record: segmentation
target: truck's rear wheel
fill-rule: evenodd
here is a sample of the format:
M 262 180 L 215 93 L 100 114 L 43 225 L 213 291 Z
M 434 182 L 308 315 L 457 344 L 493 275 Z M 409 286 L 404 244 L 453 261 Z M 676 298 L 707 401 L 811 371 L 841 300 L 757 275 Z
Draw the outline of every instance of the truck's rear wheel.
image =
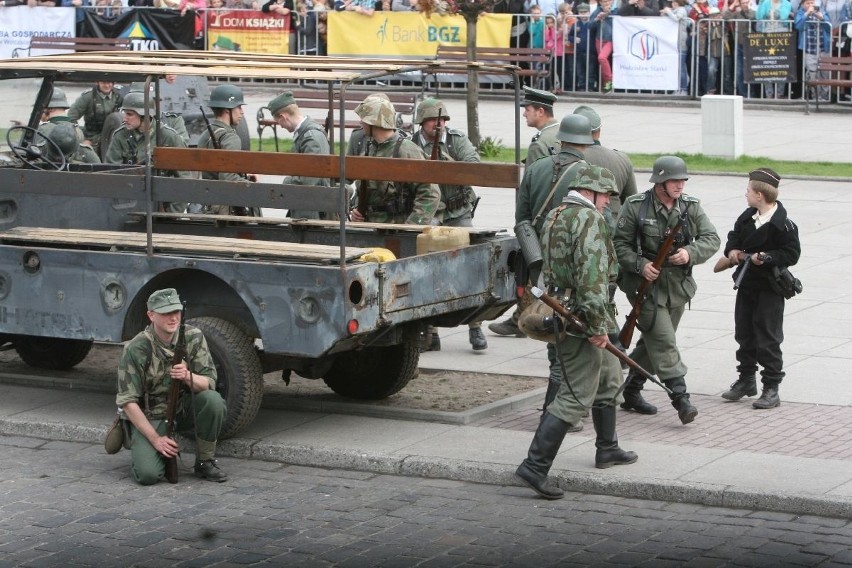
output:
M 217 373 L 217 390 L 227 402 L 228 414 L 220 438 L 226 438 L 232 436 L 253 421 L 261 405 L 263 390 L 263 374 L 261 364 L 252 340 L 235 325 L 223 319 L 212 317 L 199 317 L 186 322 L 204 331 Z
M 13 341 L 16 352 L 25 363 L 32 367 L 53 370 L 69 370 L 84 360 L 93 346 L 93 341 L 43 337 L 17 336 Z
M 398 345 L 383 347 L 369 347 L 361 350 L 348 352 L 340 355 L 324 378 L 324 382 L 337 394 L 351 398 L 376 400 L 386 398 L 400 391 L 412 379 L 417 376 L 419 360 L 419 339 L 414 337 Z

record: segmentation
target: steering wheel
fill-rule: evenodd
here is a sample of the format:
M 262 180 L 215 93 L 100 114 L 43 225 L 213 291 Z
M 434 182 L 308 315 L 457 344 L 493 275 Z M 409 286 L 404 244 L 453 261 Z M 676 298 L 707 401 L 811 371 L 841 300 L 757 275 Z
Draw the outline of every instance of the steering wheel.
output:
M 41 132 L 33 128 L 26 126 L 14 126 L 8 129 L 6 138 L 7 143 L 15 157 L 21 160 L 27 165 L 34 169 L 42 170 L 53 169 L 60 171 L 66 168 L 67 162 L 64 154 L 57 144 L 52 140 Z M 31 132 L 33 135 L 33 142 L 25 146 L 16 145 L 11 142 L 15 138 L 12 133 L 21 130 L 20 141 L 23 141 L 27 133 Z M 61 162 L 58 163 L 49 158 L 47 153 L 43 151 L 41 145 L 34 142 L 40 138 L 47 143 L 51 150 L 50 155 L 55 151 L 55 154 L 61 157 Z M 47 164 L 50 168 L 42 167 Z

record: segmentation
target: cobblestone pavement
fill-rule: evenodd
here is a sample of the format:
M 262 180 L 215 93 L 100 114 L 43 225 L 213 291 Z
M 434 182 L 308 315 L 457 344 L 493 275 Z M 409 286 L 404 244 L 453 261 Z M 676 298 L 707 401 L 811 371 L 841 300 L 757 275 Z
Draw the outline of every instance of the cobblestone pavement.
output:
M 161 484 L 145 488 L 134 485 L 127 475 L 127 455 L 107 456 L 99 446 L 17 437 L 0 437 L 0 567 L 143 566 L 147 567 L 234 566 L 436 567 L 441 566 L 852 566 L 852 521 L 572 493 L 562 501 L 550 502 L 535 498 L 528 489 L 337 470 L 316 469 L 250 460 L 224 459 L 221 463 L 232 478 L 227 484 L 213 484 L 185 475 L 178 485 Z
M 752 408 L 751 403 L 757 397 L 747 398 L 739 402 L 729 402 L 717 396 L 692 395 L 691 399 L 700 412 L 695 422 L 686 427 L 682 426 L 666 395 L 650 386 L 642 392 L 646 399 L 658 407 L 658 413 L 650 417 L 619 410 L 617 415 L 619 438 L 629 447 L 629 441 L 650 442 L 679 446 L 725 449 L 811 458 L 845 460 L 852 459 L 852 407 L 783 402 L 781 406 L 770 411 L 760 411 Z M 484 418 L 474 424 L 480 426 L 534 432 L 540 420 L 540 409 L 529 408 L 498 416 Z

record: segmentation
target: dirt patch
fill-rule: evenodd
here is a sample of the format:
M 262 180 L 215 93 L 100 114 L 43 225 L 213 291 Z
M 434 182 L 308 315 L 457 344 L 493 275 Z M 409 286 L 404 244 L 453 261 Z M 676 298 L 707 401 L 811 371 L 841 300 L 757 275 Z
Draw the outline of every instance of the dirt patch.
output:
M 370 401 L 374 405 L 401 408 L 455 412 L 464 411 L 547 386 L 545 378 L 450 371 L 433 372 L 422 372 L 399 393 L 380 401 Z M 47 376 L 73 381 L 101 390 L 113 390 L 116 370 L 121 351 L 121 346 L 96 345 L 84 361 L 70 371 L 46 371 L 32 368 L 22 362 L 13 350 L 0 352 L 3 373 L 22 375 Z M 345 401 L 350 400 L 333 393 L 322 380 L 309 380 L 293 374 L 289 386 L 282 380 L 280 371 L 264 375 L 265 393 L 314 400 L 328 400 Z

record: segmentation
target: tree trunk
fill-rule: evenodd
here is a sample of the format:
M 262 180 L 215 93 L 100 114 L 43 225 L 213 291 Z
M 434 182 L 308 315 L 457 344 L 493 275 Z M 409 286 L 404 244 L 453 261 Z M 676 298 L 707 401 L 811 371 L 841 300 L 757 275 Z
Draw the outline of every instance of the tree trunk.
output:
M 467 75 L 467 94 L 466 99 L 468 131 L 468 137 L 475 148 L 479 148 L 481 141 L 479 126 L 478 107 L 478 96 L 479 88 L 477 71 L 473 69 L 469 69 Z M 466 38 L 467 58 L 470 61 L 476 61 L 477 22 L 478 16 L 465 15 L 467 39 Z

